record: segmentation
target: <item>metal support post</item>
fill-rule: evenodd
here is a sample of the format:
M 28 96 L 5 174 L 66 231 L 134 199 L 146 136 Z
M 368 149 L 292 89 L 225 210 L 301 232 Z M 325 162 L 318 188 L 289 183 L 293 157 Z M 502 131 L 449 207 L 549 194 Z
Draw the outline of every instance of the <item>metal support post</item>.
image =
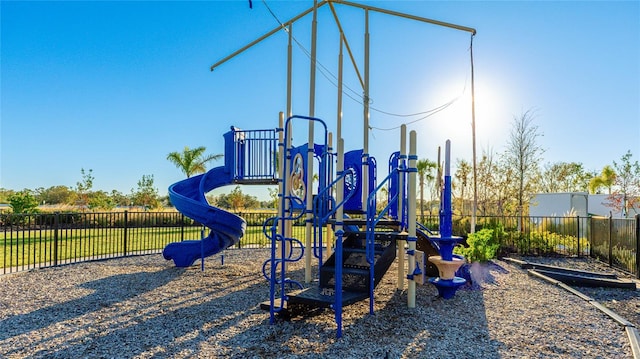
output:
M 415 254 L 417 237 L 416 236 L 416 195 L 417 191 L 416 186 L 416 175 L 417 171 L 416 164 L 417 160 L 416 149 L 416 131 L 411 131 L 410 134 L 409 145 L 408 178 L 408 194 L 407 198 L 408 204 L 408 253 L 409 257 L 408 266 L 408 271 L 411 275 L 408 285 L 408 308 L 415 308 L 416 284 L 413 275 L 416 265 Z

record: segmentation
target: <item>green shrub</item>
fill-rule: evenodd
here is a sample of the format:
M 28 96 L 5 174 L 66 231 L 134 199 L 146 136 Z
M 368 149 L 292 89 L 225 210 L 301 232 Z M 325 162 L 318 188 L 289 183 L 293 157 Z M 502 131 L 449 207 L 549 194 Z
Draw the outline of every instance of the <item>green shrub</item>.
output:
M 468 248 L 459 246 L 454 248 L 454 253 L 463 255 L 469 262 L 485 262 L 495 257 L 500 245 L 500 243 L 493 229 L 483 229 L 477 232 L 469 234 L 467 241 Z
M 452 222 L 452 231 L 454 235 L 462 235 L 468 233 L 470 226 L 470 218 L 468 217 L 464 217 L 460 218 L 454 218 Z
M 8 197 L 9 203 L 11 207 L 14 214 L 31 214 L 39 212 L 36 207 L 38 206 L 38 202 L 35 197 L 30 193 L 32 192 L 28 190 L 24 190 L 12 194 Z
M 528 233 L 512 233 L 511 237 L 516 241 L 517 252 L 523 255 L 536 255 L 565 254 L 574 255 L 578 254 L 578 238 L 575 236 L 550 232 L 545 230 L 543 231 L 532 231 Z M 582 241 L 580 249 L 581 254 L 588 253 L 588 243 Z

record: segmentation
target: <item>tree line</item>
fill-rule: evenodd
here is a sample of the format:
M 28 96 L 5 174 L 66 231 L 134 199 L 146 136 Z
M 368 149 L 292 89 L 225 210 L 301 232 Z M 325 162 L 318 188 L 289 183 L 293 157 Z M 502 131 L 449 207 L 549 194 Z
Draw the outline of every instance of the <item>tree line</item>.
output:
M 45 205 L 60 206 L 64 205 L 83 210 L 111 210 L 117 207 L 141 207 L 147 209 L 160 207 L 168 199 L 158 196 L 158 190 L 154 186 L 154 175 L 145 175 L 137 182 L 137 186 L 128 195 L 114 189 L 109 193 L 102 190 L 93 190 L 94 177 L 92 169 L 87 170 L 81 168 L 81 180 L 77 182 L 75 187 L 60 185 L 45 188 L 41 187 L 34 190 L 28 189 L 17 191 L 0 188 L 0 203 L 8 203 L 14 213 L 33 213 L 38 212 L 38 206 Z
M 452 175 L 453 199 L 455 213 L 463 215 L 470 215 L 474 204 L 474 196 L 476 201 L 476 214 L 480 216 L 509 215 L 528 215 L 528 204 L 537 193 L 579 192 L 608 194 L 608 204 L 613 210 L 621 212 L 626 216 L 634 216 L 640 203 L 640 164 L 633 160 L 631 150 L 621 156 L 620 160 L 604 166 L 600 172 L 585 169 L 581 162 L 565 162 L 543 163 L 544 150 L 537 141 L 542 134 L 538 126 L 534 123 L 535 113 L 530 110 L 518 116 L 514 116 L 506 147 L 503 152 L 497 153 L 491 150 L 483 150 L 475 168 L 476 180 L 475 197 L 473 182 L 474 175 L 473 164 L 463 159 L 456 160 L 456 171 Z M 441 176 L 440 165 L 435 161 L 421 159 L 417 164 L 420 198 L 417 206 L 421 213 L 436 214 L 439 207 L 437 200 L 441 184 L 438 180 Z M 425 201 L 425 190 L 430 199 Z
M 81 168 L 81 178 L 74 187 L 59 185 L 47 188 L 25 189 L 18 191 L 0 188 L 0 203 L 8 203 L 14 213 L 37 213 L 40 205 L 63 206 L 69 206 L 74 210 L 109 211 L 119 207 L 129 208 L 134 207 L 145 209 L 160 209 L 172 206 L 168 196 L 159 196 L 158 189 L 154 186 L 154 175 L 144 175 L 137 183 L 137 187 L 127 194 L 114 190 L 107 192 L 93 189 L 94 178 L 93 170 Z M 223 158 L 223 154 L 211 155 L 205 154 L 206 148 L 202 146 L 191 149 L 187 146 L 180 152 L 171 152 L 166 158 L 188 177 L 197 174 L 206 172 L 206 163 Z M 260 201 L 254 196 L 244 194 L 238 185 L 228 194 L 221 194 L 217 196 L 207 195 L 207 199 L 210 204 L 235 211 L 257 208 L 265 208 L 274 207 L 274 200 Z

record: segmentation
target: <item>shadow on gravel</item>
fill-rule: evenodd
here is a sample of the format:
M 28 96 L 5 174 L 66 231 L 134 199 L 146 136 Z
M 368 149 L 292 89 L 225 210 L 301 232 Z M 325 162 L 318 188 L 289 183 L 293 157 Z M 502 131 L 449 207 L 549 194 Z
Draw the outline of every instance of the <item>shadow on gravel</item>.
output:
M 416 289 L 416 308 L 407 308 L 407 291 L 396 291 L 381 310 L 375 312 L 374 317 L 397 322 L 395 329 L 398 337 L 387 341 L 383 338 L 378 338 L 377 342 L 385 344 L 381 358 L 442 358 L 454 356 L 464 358 L 500 358 L 499 349 L 502 344 L 491 337 L 485 312 L 482 284 L 495 284 L 495 279 L 491 271 L 509 272 L 501 267 L 491 263 L 490 265 L 474 266 L 469 273 L 473 280 L 459 289 L 452 299 L 444 299 L 438 296 L 437 289 L 432 284 L 418 285 Z M 379 335 L 372 331 L 371 335 Z M 362 320 L 369 321 L 369 317 Z
M 114 275 L 101 279 L 80 284 L 79 287 L 90 289 L 94 292 L 84 297 L 42 308 L 26 314 L 12 316 L 0 321 L 0 340 L 42 329 L 54 323 L 60 323 L 115 304 L 145 292 L 151 291 L 164 285 L 183 272 L 183 270 L 171 268 L 156 272 L 144 272 Z
M 171 295 L 141 303 L 126 311 L 113 314 L 121 317 L 102 325 L 101 331 L 75 340 L 66 347 L 58 348 L 52 352 L 37 354 L 61 358 L 86 357 L 135 357 L 143 354 L 148 358 L 165 358 L 177 355 L 192 357 L 207 356 L 226 357 L 224 353 L 216 353 L 203 350 L 203 345 L 217 334 L 229 331 L 236 332 L 233 328 L 239 325 L 252 311 L 262 313 L 252 295 L 263 292 L 266 299 L 268 295 L 268 283 L 258 274 L 237 275 L 225 273 L 225 266 L 204 271 L 202 280 L 214 286 L 186 288 Z M 104 303 L 110 305 L 129 298 L 117 295 L 117 289 L 112 292 L 103 292 L 109 299 Z M 167 282 L 181 275 L 185 270 L 170 268 L 174 273 L 170 276 L 166 276 Z M 108 287 L 109 283 L 92 283 L 92 287 Z M 146 273 L 152 277 L 165 275 L 158 273 Z M 200 268 L 190 267 L 189 271 L 200 271 Z M 98 298 L 86 299 L 93 302 Z M 141 289 L 136 295 L 143 294 Z M 242 331 L 238 330 L 238 335 L 242 335 Z M 228 294 L 221 295 L 222 291 Z
M 143 357 L 151 358 L 212 356 L 238 358 L 248 357 L 299 357 L 303 358 L 338 357 L 363 351 L 367 357 L 393 358 L 450 357 L 454 352 L 456 357 L 479 358 L 498 358 L 501 343 L 491 338 L 488 328 L 483 299 L 483 290 L 461 290 L 450 300 L 440 299 L 433 285 L 418 286 L 416 308 L 408 308 L 406 292 L 395 290 L 396 271 L 391 269 L 382 281 L 387 284 L 376 289 L 376 308 L 374 316 L 368 314 L 368 299 L 344 308 L 345 313 L 342 339 L 335 339 L 334 311 L 326 310 L 319 314 L 322 318 L 307 317 L 300 320 L 280 321 L 273 325 L 269 325 L 269 312 L 259 309 L 259 303 L 268 298 L 269 284 L 256 270 L 231 270 L 226 266 L 210 268 L 194 277 L 194 267 L 185 270 L 170 268 L 149 272 L 118 275 L 86 283 L 81 286 L 96 291 L 86 297 L 55 305 L 27 314 L 6 319 L 0 322 L 0 339 L 37 331 L 40 339 L 31 343 L 34 347 L 45 348 L 35 353 L 34 357 Z M 180 290 L 165 293 L 161 296 L 143 295 L 170 282 Z M 59 333 L 41 333 L 53 323 L 59 323 L 63 330 Z M 294 279 L 301 280 L 304 276 L 304 270 L 294 270 L 288 274 Z M 22 355 L 24 348 L 15 348 L 8 356 Z M 181 282 L 181 276 L 189 277 L 193 286 L 188 286 Z M 484 279 L 491 280 L 492 267 Z M 86 321 L 95 317 L 96 323 Z M 125 291 L 122 282 L 129 286 Z

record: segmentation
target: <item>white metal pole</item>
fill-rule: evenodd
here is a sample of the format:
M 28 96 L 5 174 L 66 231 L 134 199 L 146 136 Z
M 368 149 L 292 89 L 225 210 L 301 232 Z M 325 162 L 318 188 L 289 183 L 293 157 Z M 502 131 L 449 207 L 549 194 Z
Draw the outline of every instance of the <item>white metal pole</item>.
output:
M 408 201 L 408 224 L 409 234 L 408 249 L 410 254 L 408 264 L 409 265 L 408 272 L 413 273 L 416 262 L 415 258 L 416 242 L 416 192 L 416 164 L 417 160 L 416 151 L 416 131 L 410 131 L 409 148 L 409 160 Z M 416 287 L 416 283 L 412 276 L 408 284 L 408 308 L 415 308 Z
M 337 157 L 338 155 L 336 173 L 340 173 L 344 171 L 344 143 L 342 137 L 342 103 L 343 81 L 343 34 L 340 33 L 338 64 L 337 115 L 336 120 L 337 124 L 336 128 L 337 148 Z M 337 184 L 336 191 L 336 203 L 340 203 L 342 201 L 344 194 L 344 184 L 342 180 Z M 343 220 L 343 209 L 341 205 L 336 214 L 336 221 L 341 223 Z M 335 225 L 335 231 L 341 230 L 342 226 Z M 328 249 L 327 256 L 331 255 Z
M 284 209 L 280 200 L 281 196 L 284 196 L 284 192 L 283 181 L 285 172 L 284 171 L 284 113 L 279 111 L 279 129 L 283 129 L 278 132 L 278 149 L 277 158 L 278 168 L 277 167 L 278 174 L 278 192 L 279 196 L 277 200 L 277 210 L 278 216 L 282 216 Z M 284 229 L 279 220 L 278 223 L 278 233 L 284 233 Z
M 343 173 L 344 169 L 344 140 L 341 138 L 337 138 L 337 167 L 336 169 L 337 173 Z M 342 225 L 344 217 L 343 212 L 343 206 L 339 206 L 336 212 L 336 223 L 335 230 L 336 232 L 343 229 L 343 225 Z M 340 203 L 343 199 L 344 189 L 344 180 L 340 180 L 337 184 L 336 203 Z
M 334 239 L 332 228 L 330 223 L 327 223 L 326 228 L 326 249 L 327 253 L 326 254 L 327 258 L 331 256 L 332 252 L 332 247 Z M 333 135 L 330 131 L 328 134 L 328 147 L 331 152 L 332 144 L 332 139 Z M 327 173 L 326 176 L 330 179 L 332 178 L 332 174 Z M 329 185 L 330 182 L 331 184 L 331 179 L 325 184 Z M 331 156 L 327 156 L 327 160 L 330 160 Z M 327 165 L 324 167 L 328 169 Z
M 369 23 L 368 10 L 365 10 L 365 32 L 364 55 L 364 96 L 363 101 L 364 105 L 363 122 L 364 131 L 363 144 L 362 167 L 362 199 L 363 209 L 367 210 L 368 205 L 369 185 L 369 173 L 368 164 L 369 150 L 368 146 L 369 130 Z
M 312 188 L 313 186 L 314 134 L 314 121 L 309 121 L 308 128 L 308 140 L 307 163 L 306 174 L 307 178 L 306 189 L 306 217 L 307 221 L 306 225 L 305 256 L 305 282 L 310 283 L 312 279 L 311 263 L 312 259 L 313 251 L 312 245 L 313 231 L 312 221 L 313 217 L 313 192 Z M 309 117 L 315 117 L 315 88 L 316 66 L 316 55 L 317 23 L 317 0 L 314 0 L 314 5 L 312 27 L 310 77 L 309 112 Z
M 343 81 L 343 36 L 344 35 L 340 34 L 340 41 L 338 61 L 338 89 L 337 98 L 337 128 L 336 135 L 338 142 L 342 137 L 342 103 Z
M 292 41 L 293 23 L 289 23 L 287 55 L 287 81 L 286 118 L 292 117 Z M 284 163 L 288 160 L 286 155 L 292 146 L 292 122 L 288 120 L 287 130 L 289 137 L 285 139 L 286 143 L 285 144 L 283 159 L 283 168 L 287 168 L 290 163 Z M 292 221 L 285 221 L 285 227 L 283 233 L 286 238 L 292 238 Z M 286 188 L 284 188 L 284 193 L 287 197 L 291 192 L 291 181 L 286 181 Z M 287 253 L 290 253 L 291 241 L 285 241 L 287 247 L 285 249 Z M 289 213 L 290 201 L 285 201 L 285 212 Z M 285 171 L 283 176 L 288 176 L 290 175 L 289 171 Z
M 287 118 L 292 116 L 292 30 L 292 22 L 289 26 L 288 36 L 287 59 L 287 108 L 286 110 Z
M 397 241 L 398 253 L 398 267 L 397 288 L 401 290 L 404 288 L 405 270 L 405 248 L 406 242 L 400 239 Z M 400 222 L 402 222 L 402 217 L 404 202 L 404 187 L 405 189 L 404 177 L 405 177 L 403 172 L 399 172 L 399 178 L 398 189 L 399 189 L 397 206 Z M 406 131 L 407 129 L 405 124 L 402 124 L 400 131 L 400 154 L 398 164 L 398 166 L 402 166 L 402 162 L 406 160 Z M 405 231 L 404 226 L 399 230 Z
M 476 222 L 477 218 L 477 163 L 476 140 L 475 111 L 475 97 L 474 74 L 473 49 L 473 34 L 471 37 L 470 51 L 471 73 L 471 99 L 472 121 L 471 125 L 472 127 L 472 155 L 473 177 L 473 203 L 471 221 L 470 226 L 470 233 L 475 233 Z

